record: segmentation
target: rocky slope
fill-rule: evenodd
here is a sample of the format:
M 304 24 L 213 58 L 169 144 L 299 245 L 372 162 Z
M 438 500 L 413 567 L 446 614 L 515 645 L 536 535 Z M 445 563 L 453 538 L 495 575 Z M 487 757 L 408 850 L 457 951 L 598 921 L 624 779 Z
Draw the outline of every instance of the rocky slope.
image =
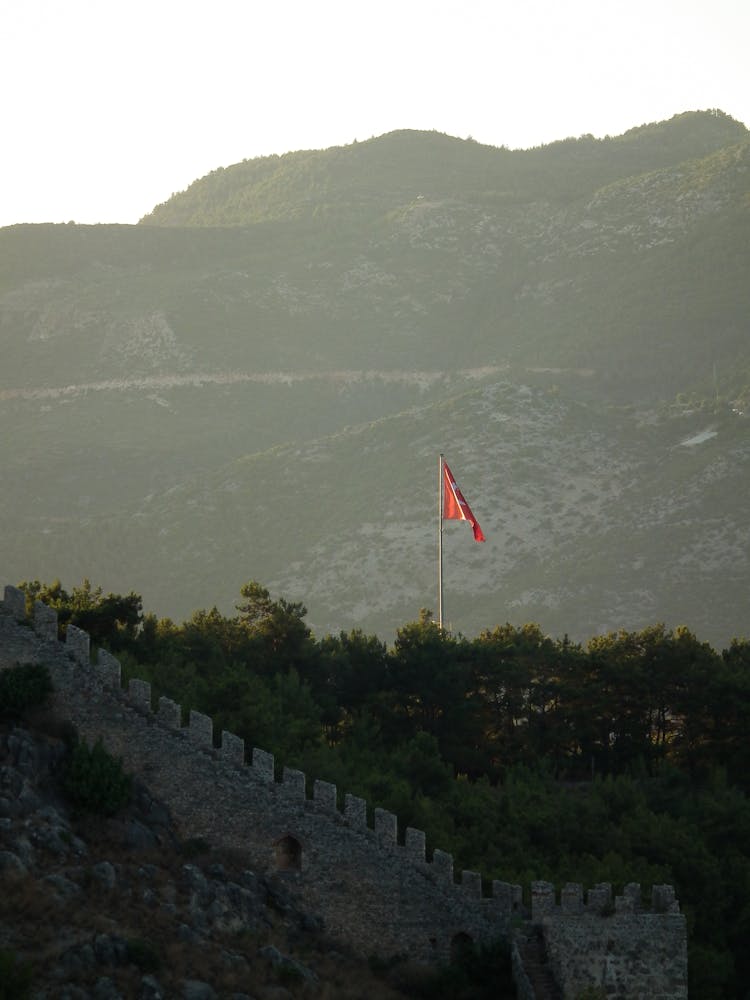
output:
M 221 389 L 161 388 L 163 406 L 126 391 L 109 402 L 99 393 L 73 397 L 41 418 L 49 434 L 44 461 L 27 463 L 34 451 L 34 428 L 22 422 L 17 433 L 18 459 L 7 461 L 0 489 L 4 499 L 4 558 L 9 581 L 60 577 L 70 587 L 85 577 L 117 592 L 143 594 L 145 609 L 179 618 L 215 602 L 230 614 L 244 582 L 256 578 L 277 593 L 306 603 L 315 634 L 360 627 L 386 638 L 436 600 L 436 474 L 438 453 L 443 450 L 488 538 L 477 546 L 462 524 L 446 523 L 444 533 L 446 614 L 455 628 L 469 635 L 498 623 L 536 621 L 549 633 L 581 640 L 610 629 L 685 624 L 719 649 L 747 631 L 746 602 L 750 526 L 745 499 L 750 454 L 750 422 L 727 406 L 718 410 L 612 408 L 486 375 L 472 383 L 440 380 L 422 393 L 420 406 L 363 424 L 238 456 L 243 439 L 266 434 L 259 405 L 262 390 L 286 392 L 289 419 L 314 423 L 308 404 L 315 395 L 305 384 L 226 389 L 223 405 L 256 420 L 253 426 L 192 421 L 178 429 L 190 396 L 206 414 Z M 98 436 L 108 412 L 142 426 L 143 446 Z M 325 398 L 345 408 L 368 393 L 367 381 L 340 382 Z M 90 444 L 67 451 L 64 439 L 74 427 Z M 194 466 L 198 447 L 211 450 L 211 457 Z
M 68 752 L 59 719 L 39 713 L 30 724 L 0 727 L 0 955 L 3 973 L 0 982 L 7 990 L 30 979 L 30 996 L 36 1000 L 150 1000 L 173 997 L 182 1000 L 284 1000 L 303 995 L 329 998 L 390 997 L 399 996 L 326 936 L 319 917 L 299 911 L 281 876 L 260 876 L 243 868 L 241 859 L 217 854 L 205 842 L 178 839 L 166 808 L 152 798 L 145 786 L 136 783 L 132 804 L 112 819 L 75 814 L 60 789 Z

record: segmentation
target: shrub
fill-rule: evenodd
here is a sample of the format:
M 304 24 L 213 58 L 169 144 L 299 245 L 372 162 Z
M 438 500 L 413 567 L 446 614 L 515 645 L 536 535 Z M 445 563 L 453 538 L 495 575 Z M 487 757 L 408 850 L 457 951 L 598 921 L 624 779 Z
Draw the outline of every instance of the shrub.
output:
M 139 970 L 145 973 L 157 973 L 161 966 L 161 960 L 158 954 L 152 945 L 148 942 L 141 939 L 131 939 L 127 941 L 127 953 L 128 961 L 137 966 Z
M 78 744 L 78 734 L 77 727 L 70 720 L 62 718 L 53 710 L 42 707 L 33 709 L 25 713 L 25 721 L 31 728 L 44 735 L 63 742 L 70 752 Z
M 24 1000 L 28 997 L 32 979 L 31 968 L 25 963 L 19 961 L 13 951 L 0 949 L 0 1000 Z
M 49 670 L 43 664 L 22 664 L 0 671 L 0 718 L 9 719 L 16 719 L 29 709 L 46 704 L 53 690 Z
M 465 946 L 456 950 L 455 958 L 449 965 L 435 968 L 429 968 L 408 963 L 393 968 L 388 976 L 389 983 L 401 992 L 420 1000 L 486 1000 L 516 995 L 512 979 L 509 947 L 507 941 L 499 940 L 495 943 L 482 946 L 473 946 L 466 942 Z
M 129 802 L 132 791 L 132 776 L 124 772 L 121 760 L 110 755 L 98 740 L 92 748 L 84 740 L 73 749 L 64 787 L 74 806 L 83 811 L 106 816 L 114 815 L 117 811 Z
M 190 858 L 196 858 L 211 852 L 211 845 L 204 837 L 193 837 L 181 842 L 179 846 L 179 852 L 184 856 Z

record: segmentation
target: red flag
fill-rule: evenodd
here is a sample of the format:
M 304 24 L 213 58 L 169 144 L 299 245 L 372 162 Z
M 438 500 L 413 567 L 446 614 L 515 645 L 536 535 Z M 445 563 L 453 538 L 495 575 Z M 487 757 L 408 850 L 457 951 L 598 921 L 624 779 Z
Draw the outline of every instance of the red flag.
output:
M 485 541 L 485 537 L 479 525 L 455 480 L 447 464 L 443 462 L 444 497 L 443 508 L 443 518 L 465 520 L 471 524 L 475 541 L 480 542 Z

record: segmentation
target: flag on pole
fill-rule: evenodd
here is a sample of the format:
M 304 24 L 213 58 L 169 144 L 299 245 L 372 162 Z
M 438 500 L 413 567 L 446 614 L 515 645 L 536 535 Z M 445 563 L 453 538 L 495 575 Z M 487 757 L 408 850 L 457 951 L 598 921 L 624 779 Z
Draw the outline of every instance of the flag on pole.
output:
M 475 541 L 480 542 L 485 541 L 485 537 L 479 525 L 455 480 L 447 464 L 443 460 L 443 486 L 444 490 L 443 505 L 443 519 L 457 519 L 467 521 L 471 524 Z

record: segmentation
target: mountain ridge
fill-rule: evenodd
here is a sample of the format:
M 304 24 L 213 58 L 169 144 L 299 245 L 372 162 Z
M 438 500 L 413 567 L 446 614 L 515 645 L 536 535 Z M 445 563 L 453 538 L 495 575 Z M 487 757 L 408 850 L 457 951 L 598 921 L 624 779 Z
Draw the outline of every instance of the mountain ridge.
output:
M 750 144 L 745 127 L 721 114 L 691 113 L 608 140 L 573 139 L 524 157 L 437 134 L 404 132 L 314 156 L 316 175 L 291 154 L 287 188 L 276 187 L 268 207 L 292 206 L 281 221 L 265 218 L 248 225 L 24 226 L 0 229 L 0 418 L 11 431 L 0 440 L 2 522 L 0 534 L 9 579 L 91 578 L 113 591 L 136 588 L 156 613 L 182 617 L 212 598 L 229 611 L 241 585 L 253 577 L 308 604 L 315 629 L 362 627 L 389 633 L 434 600 L 433 460 L 443 450 L 491 541 L 482 548 L 450 531 L 456 562 L 445 596 L 456 628 L 469 632 L 519 617 L 583 639 L 604 628 L 685 623 L 718 645 L 745 631 L 750 529 L 740 498 L 746 494 L 750 387 Z M 486 161 L 513 162 L 517 189 L 488 188 Z M 546 173 L 518 167 L 541 160 L 561 179 L 556 190 L 545 190 Z M 336 210 L 294 215 L 304 196 Z M 448 149 L 455 159 L 425 156 L 424 142 Z M 441 177 L 439 192 L 416 182 L 417 176 Z M 481 164 L 462 173 L 459 164 L 476 156 Z M 408 161 L 411 174 L 398 186 L 399 169 Z M 365 156 L 373 170 L 349 170 Z
M 382 209 L 384 204 L 422 197 L 475 194 L 497 190 L 514 200 L 539 198 L 542 183 L 552 192 L 551 176 L 557 171 L 566 177 L 564 189 L 567 200 L 581 189 L 581 181 L 598 186 L 615 179 L 611 174 L 621 174 L 623 161 L 630 172 L 642 173 L 684 160 L 687 150 L 694 158 L 748 136 L 746 128 L 721 112 L 686 112 L 664 122 L 630 129 L 620 136 L 597 140 L 590 136 L 562 140 L 528 150 L 510 150 L 452 137 L 443 133 L 403 129 L 349 145 L 256 158 L 213 171 L 144 216 L 139 224 L 194 225 L 211 224 L 211 211 L 215 213 L 214 224 L 235 225 L 320 212 L 330 196 Z M 366 182 L 369 173 L 379 176 L 378 198 Z M 287 209 L 279 204 L 278 189 L 293 197 Z M 199 207 L 203 195 L 207 198 L 206 208 Z

